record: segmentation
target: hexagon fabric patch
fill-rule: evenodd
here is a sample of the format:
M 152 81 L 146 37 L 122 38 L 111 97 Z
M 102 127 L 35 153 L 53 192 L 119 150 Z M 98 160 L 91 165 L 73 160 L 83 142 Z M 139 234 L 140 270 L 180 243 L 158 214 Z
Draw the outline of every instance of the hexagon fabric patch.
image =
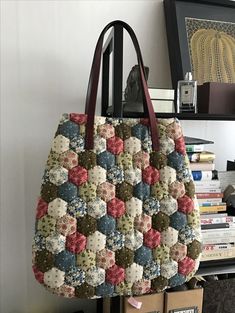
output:
M 183 284 L 193 277 L 197 270 L 202 252 L 199 208 L 195 194 L 195 187 L 185 146 L 184 137 L 179 121 L 175 118 L 156 120 L 159 143 L 157 149 L 153 149 L 150 122 L 148 118 L 119 118 L 95 116 L 94 121 L 93 137 L 88 140 L 87 125 L 91 122 L 89 114 L 65 113 L 60 120 L 45 167 L 39 199 L 36 208 L 35 234 L 32 247 L 33 253 L 33 272 L 37 281 L 55 294 L 69 298 L 89 298 L 110 297 L 118 295 L 130 296 L 162 291 Z M 90 149 L 86 148 L 90 142 Z

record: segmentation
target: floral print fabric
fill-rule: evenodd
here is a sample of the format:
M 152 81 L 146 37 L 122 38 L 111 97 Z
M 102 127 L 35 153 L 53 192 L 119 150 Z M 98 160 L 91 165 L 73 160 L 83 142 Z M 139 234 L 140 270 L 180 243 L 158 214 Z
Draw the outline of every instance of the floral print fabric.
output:
M 33 245 L 33 271 L 38 282 L 54 293 L 70 298 L 93 298 L 120 295 L 139 295 L 151 292 L 159 292 L 167 288 L 179 285 L 190 279 L 198 268 L 201 252 L 200 219 L 193 181 L 185 149 L 184 139 L 179 121 L 175 119 L 158 119 L 159 151 L 152 151 L 152 145 L 148 119 L 130 119 L 95 117 L 93 150 L 85 151 L 85 140 L 87 115 L 74 113 L 63 115 L 53 141 L 42 182 L 42 187 L 36 210 L 36 229 Z

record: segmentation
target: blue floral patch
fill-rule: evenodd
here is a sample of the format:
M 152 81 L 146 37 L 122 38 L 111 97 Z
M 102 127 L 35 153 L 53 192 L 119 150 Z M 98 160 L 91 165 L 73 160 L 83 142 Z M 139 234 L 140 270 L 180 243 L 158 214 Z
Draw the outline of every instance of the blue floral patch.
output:
M 160 265 L 153 261 L 149 263 L 144 267 L 143 276 L 143 278 L 147 280 L 151 280 L 157 277 L 158 276 L 160 276 Z
M 58 196 L 67 202 L 74 200 L 77 196 L 78 191 L 77 188 L 74 184 L 67 182 L 58 187 Z
M 124 245 L 125 240 L 125 236 L 121 233 L 119 231 L 115 231 L 113 232 L 107 236 L 107 239 L 106 244 L 107 248 L 113 251 L 115 251 L 122 248 Z
M 72 139 L 73 138 L 75 134 L 79 135 L 79 125 L 71 121 L 66 121 L 58 127 L 57 135 L 59 134 L 64 136 L 70 139 Z
M 170 278 L 168 282 L 170 287 L 172 288 L 173 287 L 179 286 L 185 283 L 186 279 L 186 277 L 178 273 L 177 274 Z
M 67 212 L 74 217 L 77 218 L 84 216 L 86 213 L 87 215 L 87 206 L 86 202 L 81 199 L 82 198 L 77 197 L 68 204 Z
M 115 156 L 111 153 L 107 151 L 105 151 L 97 155 L 97 164 L 104 168 L 105 169 L 109 170 L 110 169 L 115 166 Z
M 159 201 L 155 198 L 153 197 L 151 197 L 149 198 L 144 201 L 143 208 L 144 213 L 151 216 L 154 214 L 157 214 L 160 210 L 160 205 Z
M 76 153 L 80 153 L 80 152 L 84 151 L 85 141 L 83 136 L 79 135 L 78 135 L 74 137 L 70 140 L 70 148 L 76 152 Z
M 65 283 L 74 287 L 78 286 L 85 282 L 85 272 L 79 268 L 78 267 L 73 267 L 69 272 L 68 271 L 65 279 Z
M 55 255 L 55 266 L 59 269 L 63 271 L 67 271 L 72 268 L 70 267 L 75 267 L 75 254 L 72 253 L 68 251 L 65 250 L 59 253 L 60 254 Z
M 114 286 L 108 283 L 104 283 L 96 287 L 96 295 L 102 297 L 107 297 L 112 295 L 114 291 Z
M 116 224 L 116 220 L 112 217 L 108 215 L 106 215 L 102 217 L 98 220 L 98 230 L 104 234 L 107 235 L 115 231 Z
M 145 266 L 152 261 L 152 251 L 151 249 L 144 246 L 141 247 L 135 251 L 135 262 L 140 265 Z
M 168 159 L 167 165 L 177 170 L 178 171 L 182 169 L 184 165 L 184 156 L 176 151 L 171 152 L 167 157 Z
M 143 201 L 144 200 L 146 200 L 150 195 L 150 185 L 149 185 L 145 183 L 142 182 L 138 183 L 138 184 L 134 186 L 134 193 L 133 191 L 134 197 L 135 197 Z
M 170 226 L 176 229 L 177 230 L 179 230 L 183 228 L 187 223 L 187 218 L 185 214 L 180 212 L 176 212 L 170 216 Z
M 123 182 L 124 180 L 124 173 L 122 169 L 118 166 L 113 166 L 115 167 L 110 168 L 107 173 L 107 178 L 109 182 L 115 185 Z

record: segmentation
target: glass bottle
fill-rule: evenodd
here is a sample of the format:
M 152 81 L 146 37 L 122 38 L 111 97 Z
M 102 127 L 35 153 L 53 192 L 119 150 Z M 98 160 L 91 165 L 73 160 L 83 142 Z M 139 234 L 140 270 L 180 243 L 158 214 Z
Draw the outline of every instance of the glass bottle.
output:
M 186 72 L 184 80 L 182 80 L 178 81 L 177 92 L 177 113 L 197 113 L 197 81 L 193 80 L 192 79 L 192 73 L 190 72 Z

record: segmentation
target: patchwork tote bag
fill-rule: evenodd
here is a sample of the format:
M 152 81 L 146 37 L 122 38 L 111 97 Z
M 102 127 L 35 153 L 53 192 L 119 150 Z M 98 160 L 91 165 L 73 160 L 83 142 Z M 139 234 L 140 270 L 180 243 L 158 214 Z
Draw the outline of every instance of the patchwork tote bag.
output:
M 99 37 L 95 51 L 90 77 L 87 95 L 85 114 L 72 113 L 63 115 L 55 135 L 46 165 L 41 188 L 41 192 L 36 211 L 36 226 L 33 247 L 33 271 L 38 282 L 54 293 L 65 297 L 92 298 L 122 295 L 138 295 L 154 292 L 160 292 L 167 288 L 180 285 L 189 280 L 198 269 L 201 250 L 200 224 L 199 211 L 195 195 L 194 185 L 185 148 L 184 139 L 179 121 L 174 118 L 156 119 L 148 91 L 140 48 L 136 37 L 130 26 L 120 21 L 114 21 L 106 26 Z M 147 118 L 118 118 L 95 116 L 95 110 L 104 35 L 108 29 L 117 24 L 126 29 L 132 40 L 136 51 Z

